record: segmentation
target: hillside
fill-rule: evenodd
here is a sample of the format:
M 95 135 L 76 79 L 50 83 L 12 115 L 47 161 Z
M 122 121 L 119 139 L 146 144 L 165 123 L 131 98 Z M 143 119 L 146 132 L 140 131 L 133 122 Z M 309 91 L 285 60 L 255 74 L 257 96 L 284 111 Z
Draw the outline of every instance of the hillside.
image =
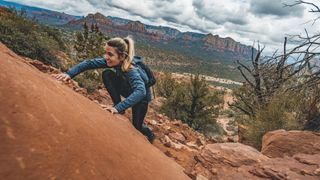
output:
M 17 3 L 0 0 L 0 6 L 8 7 L 10 8 L 14 7 L 16 10 L 20 11 L 24 11 L 28 17 L 31 19 L 35 19 L 40 22 L 45 24 L 54 25 L 60 25 L 65 24 L 72 20 L 78 19 L 81 17 L 70 15 L 62 12 L 53 11 L 41 8 L 33 7 L 24 5 Z
M 239 58 L 249 57 L 251 54 L 251 47 L 242 44 L 236 41 L 229 37 L 225 38 L 222 38 L 217 35 L 208 34 L 204 34 L 189 32 L 181 32 L 176 29 L 167 27 L 146 25 L 138 21 L 132 21 L 128 19 L 126 23 L 119 23 L 120 18 L 116 19 L 112 17 L 107 17 L 98 12 L 94 14 L 88 14 L 87 16 L 77 20 L 73 20 L 66 24 L 67 27 L 76 28 L 81 28 L 85 22 L 89 24 L 93 23 L 98 25 L 100 28 L 100 30 L 106 34 L 118 35 L 123 36 L 129 34 L 134 35 L 138 40 L 145 41 L 158 42 L 170 46 L 170 44 L 176 43 L 181 46 L 189 48 L 193 46 L 206 51 L 212 52 L 224 52 L 222 53 L 230 52 Z M 194 46 L 195 43 L 198 46 Z M 121 21 L 125 22 L 125 20 Z
M 178 120 L 171 120 L 153 110 L 157 105 L 157 101 L 153 102 L 146 119 L 147 124 L 152 127 L 157 136 L 154 146 L 150 145 L 147 140 L 134 129 L 129 120 L 130 112 L 123 115 L 113 115 L 103 110 L 104 104 L 110 103 L 110 99 L 105 90 L 101 89 L 92 94 L 88 94 L 73 81 L 69 83 L 61 83 L 44 73 L 58 73 L 58 70 L 35 60 L 19 57 L 0 43 L 0 64 L 2 71 L 0 75 L 0 98 L 1 102 L 0 115 L 0 139 L 1 143 L 0 154 L 0 179 L 163 179 L 187 179 L 183 172 L 193 179 L 319 179 L 320 173 L 319 142 L 320 134 L 306 131 L 288 131 L 280 130 L 267 133 L 262 140 L 262 153 L 251 147 L 238 143 L 218 143 L 206 139 L 198 133 L 194 132 L 185 124 Z M 174 163 L 175 160 L 181 167 Z
M 88 99 L 66 87 L 47 75 L 41 73 L 36 69 L 27 64 L 23 63 L 21 58 L 1 44 L 0 49 L 0 65 L 1 69 L 0 92 L 1 108 L 0 139 L 1 143 L 0 154 L 0 179 L 129 179 L 189 179 L 184 174 L 181 167 L 168 158 L 157 149 L 150 145 L 146 139 L 133 128 L 129 121 L 117 116 L 113 116 Z
M 251 57 L 252 51 L 252 47 L 240 43 L 229 37 L 222 38 L 218 35 L 197 33 L 193 32 L 182 32 L 173 28 L 161 26 L 156 26 L 144 24 L 138 21 L 134 21 L 117 17 L 105 16 L 100 13 L 90 14 L 84 17 L 74 16 L 61 12 L 52 11 L 45 9 L 27 6 L 15 3 L 0 1 L 0 6 L 12 6 L 19 10 L 25 11 L 28 17 L 41 23 L 53 26 L 58 27 L 65 37 L 61 38 L 74 42 L 74 31 L 82 30 L 83 23 L 86 22 L 90 25 L 90 23 L 97 23 L 100 29 L 105 35 L 110 37 L 117 36 L 123 36 L 132 35 L 136 42 L 138 55 L 144 56 L 154 69 L 161 71 L 184 73 L 199 73 L 210 76 L 229 79 L 241 82 L 243 80 L 240 73 L 236 68 L 235 60 L 240 60 L 245 64 Z

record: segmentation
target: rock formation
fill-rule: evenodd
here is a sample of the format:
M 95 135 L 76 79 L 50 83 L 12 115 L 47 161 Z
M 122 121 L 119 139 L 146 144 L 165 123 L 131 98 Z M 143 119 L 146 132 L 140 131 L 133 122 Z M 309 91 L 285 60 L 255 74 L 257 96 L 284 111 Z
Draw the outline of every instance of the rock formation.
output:
M 151 104 L 146 119 L 146 123 L 158 137 L 152 146 L 130 123 L 131 114 L 129 109 L 124 115 L 112 115 L 103 109 L 112 102 L 105 89 L 99 89 L 89 95 L 85 89 L 79 87 L 75 81 L 64 83 L 58 81 L 47 75 L 59 71 L 38 61 L 19 57 L 0 43 L 0 99 L 1 103 L 0 112 L 0 179 L 188 179 L 188 176 L 195 179 L 320 179 L 320 172 L 319 133 L 300 131 L 289 131 L 279 130 L 267 133 L 263 138 L 262 153 L 249 146 L 238 143 L 218 143 L 205 137 L 178 120 L 173 120 L 155 110 L 160 106 L 161 102 L 156 100 Z
M 311 135 L 314 133 L 300 131 L 288 132 L 283 130 L 267 133 L 264 137 L 264 139 L 272 139 L 272 141 L 268 141 L 268 150 L 264 152 L 273 156 L 268 157 L 261 153 L 251 147 L 238 143 L 228 143 L 210 144 L 205 147 L 196 157 L 197 162 L 192 173 L 195 177 L 200 175 L 209 179 L 279 179 L 320 179 L 320 154 L 316 147 L 319 142 L 319 136 Z M 292 137 L 299 139 L 308 137 L 307 141 L 295 141 Z M 304 147 L 310 148 L 310 152 L 306 152 Z M 284 144 L 284 148 L 280 148 L 280 144 Z M 285 145 L 290 143 L 290 148 Z M 309 145 L 313 143 L 313 147 Z M 292 156 L 284 156 L 289 154 Z
M 278 131 L 273 131 L 268 133 L 263 137 L 262 144 L 262 148 L 261 152 L 265 155 L 269 157 L 279 157 L 292 156 L 299 153 L 308 154 L 319 154 L 320 156 L 320 133 L 311 132 L 307 131 L 294 131 L 276 130 Z
M 0 99 L 1 103 L 0 112 L 0 179 L 188 179 L 182 168 L 149 143 L 130 123 L 125 117 L 112 115 L 93 102 L 64 85 L 48 75 L 39 72 L 36 68 L 23 62 L 20 57 L 9 50 L 4 45 L 0 44 Z

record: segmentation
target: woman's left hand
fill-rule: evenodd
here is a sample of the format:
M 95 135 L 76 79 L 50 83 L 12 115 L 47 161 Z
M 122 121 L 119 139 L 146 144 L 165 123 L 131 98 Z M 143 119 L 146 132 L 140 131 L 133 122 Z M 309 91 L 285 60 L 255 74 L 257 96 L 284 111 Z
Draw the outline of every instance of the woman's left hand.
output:
M 119 114 L 119 113 L 116 108 L 115 108 L 112 106 L 108 105 L 106 108 L 106 110 L 107 110 L 113 114 Z

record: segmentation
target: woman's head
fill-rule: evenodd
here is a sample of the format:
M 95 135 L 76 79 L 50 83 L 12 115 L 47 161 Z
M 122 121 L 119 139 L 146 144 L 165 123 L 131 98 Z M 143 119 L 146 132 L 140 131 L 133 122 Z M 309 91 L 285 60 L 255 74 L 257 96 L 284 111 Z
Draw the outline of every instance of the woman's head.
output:
M 107 41 L 105 49 L 106 49 L 106 60 L 108 64 L 108 66 L 114 67 L 115 66 L 121 65 L 122 71 L 126 72 L 130 69 L 132 68 L 132 61 L 134 54 L 134 42 L 130 37 L 122 38 L 117 37 L 111 39 Z

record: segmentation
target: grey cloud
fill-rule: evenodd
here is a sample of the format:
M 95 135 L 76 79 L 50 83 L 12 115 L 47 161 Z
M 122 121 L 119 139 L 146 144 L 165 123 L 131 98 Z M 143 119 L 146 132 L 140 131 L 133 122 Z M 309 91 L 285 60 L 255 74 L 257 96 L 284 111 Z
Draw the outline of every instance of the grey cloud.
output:
M 181 9 L 180 11 L 178 7 L 170 7 L 169 5 L 174 2 L 176 1 L 174 0 L 156 0 L 147 2 L 141 2 L 141 1 L 130 5 L 124 4 L 119 1 L 107 0 L 102 1 L 100 0 L 87 0 L 91 5 L 97 7 L 109 8 L 114 8 L 122 10 L 134 16 L 138 16 L 145 19 L 152 20 L 159 18 L 174 20 L 174 16 L 181 14 Z M 150 13 L 145 13 L 148 12 Z
M 181 8 L 181 2 L 173 0 L 165 0 L 167 1 L 159 0 L 155 0 L 150 3 L 150 2 L 142 4 L 137 3 L 131 6 L 123 6 L 119 5 L 119 1 L 105 0 L 106 1 L 90 0 L 86 0 L 93 6 L 98 6 L 96 7 L 106 6 L 118 9 L 125 11 L 131 15 L 140 17 L 149 21 L 152 21 L 158 19 L 162 19 L 167 22 L 173 24 L 180 24 L 184 26 L 188 26 L 191 29 L 200 30 L 198 31 L 203 31 L 206 29 L 201 27 L 202 20 L 198 17 L 194 17 L 192 14 L 194 9 L 187 6 Z M 152 9 L 152 13 L 147 13 L 145 12 Z M 186 8 L 191 8 L 187 10 Z
M 237 17 L 229 17 L 228 19 L 227 17 L 227 22 L 230 22 L 237 25 L 246 25 L 248 23 L 247 19 L 246 19 L 239 17 L 235 18 Z
M 193 1 L 192 5 L 196 8 L 198 9 L 202 9 L 202 8 L 205 4 L 204 5 L 204 1 Z
M 112 5 L 112 1 L 108 0 L 101 0 L 103 1 L 95 0 L 87 0 L 87 2 L 96 7 L 110 5 Z
M 171 16 L 164 16 L 160 18 L 164 19 L 163 20 L 174 23 L 178 23 L 177 19 Z
M 271 15 L 281 17 L 285 16 L 289 16 L 302 17 L 305 8 L 303 6 L 285 7 L 284 6 L 285 1 L 271 0 L 251 0 L 250 4 L 251 6 L 251 12 L 256 15 L 259 16 Z
M 189 27 L 190 29 L 197 30 L 203 33 L 207 33 L 208 32 L 208 28 L 202 28 L 197 25 L 190 23 L 189 23 L 183 22 L 185 23 L 181 23 L 181 24 Z
M 238 25 L 244 25 L 248 23 L 247 16 L 247 14 L 244 7 L 242 10 L 235 11 L 231 11 L 226 8 L 217 7 L 213 5 L 210 6 L 206 4 L 207 3 L 203 0 L 197 0 L 199 1 L 194 1 L 193 4 L 195 11 L 200 18 L 204 17 L 205 19 L 213 22 L 219 25 L 223 25 L 226 23 L 230 23 Z

